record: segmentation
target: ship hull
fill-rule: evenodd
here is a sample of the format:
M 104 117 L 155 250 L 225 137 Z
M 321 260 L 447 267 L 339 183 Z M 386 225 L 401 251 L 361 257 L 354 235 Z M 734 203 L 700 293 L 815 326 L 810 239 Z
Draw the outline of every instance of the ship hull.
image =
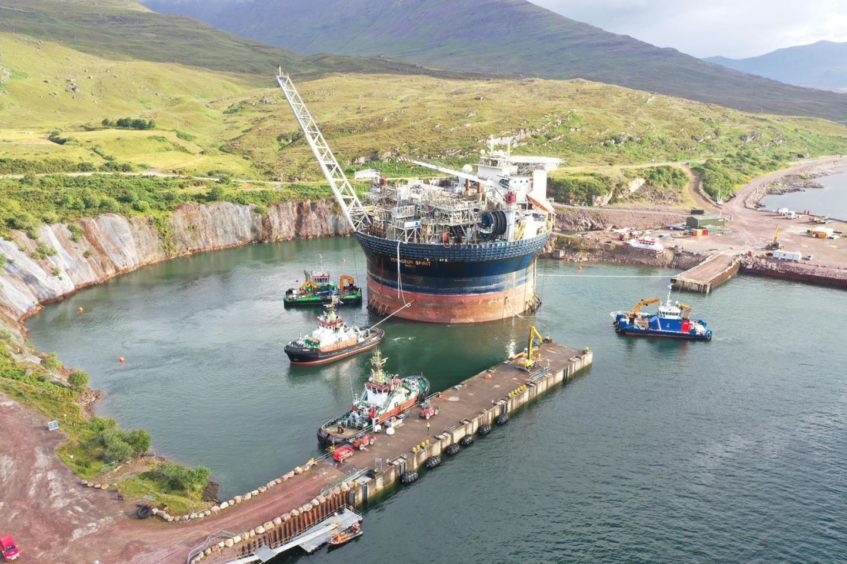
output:
M 540 304 L 536 291 L 536 261 L 547 240 L 546 235 L 523 241 L 474 245 L 431 245 L 395 242 L 357 232 L 357 237 L 367 257 L 368 267 L 368 308 L 382 315 L 396 312 L 397 317 L 416 321 L 436 323 L 477 323 L 504 319 L 535 310 Z
M 285 347 L 285 351 L 289 358 L 292 365 L 313 366 L 321 366 L 347 358 L 375 348 L 381 342 L 384 337 L 384 330 L 378 329 L 371 329 L 371 334 L 361 342 L 346 348 L 326 352 L 312 348 L 300 346 L 296 343 L 291 343 Z

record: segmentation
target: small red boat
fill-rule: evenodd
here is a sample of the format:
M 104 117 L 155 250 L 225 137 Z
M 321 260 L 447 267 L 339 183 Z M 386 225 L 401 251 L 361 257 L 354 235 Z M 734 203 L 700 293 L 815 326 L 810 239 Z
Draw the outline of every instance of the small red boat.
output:
M 363 530 L 360 523 L 356 523 L 348 528 L 332 536 L 328 542 L 330 548 L 333 548 L 341 546 L 363 534 Z

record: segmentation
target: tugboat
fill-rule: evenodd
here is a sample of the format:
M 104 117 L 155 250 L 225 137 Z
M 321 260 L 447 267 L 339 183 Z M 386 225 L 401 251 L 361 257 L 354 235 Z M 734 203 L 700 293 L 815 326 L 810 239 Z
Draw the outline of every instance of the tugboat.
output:
M 691 307 L 685 304 L 671 302 L 670 290 L 667 299 L 663 304 L 660 297 L 655 297 L 641 300 L 630 312 L 612 312 L 614 330 L 620 335 L 671 338 L 699 341 L 710 341 L 712 337 L 712 331 L 704 320 L 693 321 L 689 318 Z M 652 314 L 641 312 L 641 308 L 655 303 L 659 304 L 658 311 Z
M 384 368 L 387 358 L 383 358 L 377 349 L 371 359 L 371 374 L 360 397 L 355 399 L 351 411 L 322 425 L 317 432 L 319 444 L 323 447 L 349 443 L 365 435 L 375 426 L 406 411 L 427 397 L 431 384 L 422 374 L 401 378 L 395 374 L 386 374 Z
M 285 347 L 285 351 L 293 365 L 310 365 L 315 366 L 327 364 L 371 349 L 377 346 L 384 337 L 384 331 L 378 328 L 370 327 L 362 328 L 348 326 L 336 311 L 340 298 L 332 294 L 330 303 L 325 306 L 325 310 L 317 319 L 318 326 L 311 334 L 298 340 L 291 342 Z
M 290 288 L 285 292 L 284 306 L 317 306 L 324 305 L 330 302 L 333 296 L 337 296 L 341 305 L 356 304 L 362 304 L 362 289 L 356 285 L 353 277 L 349 275 L 341 275 L 338 286 L 330 282 L 329 272 L 314 270 L 304 272 L 306 280 L 299 288 Z

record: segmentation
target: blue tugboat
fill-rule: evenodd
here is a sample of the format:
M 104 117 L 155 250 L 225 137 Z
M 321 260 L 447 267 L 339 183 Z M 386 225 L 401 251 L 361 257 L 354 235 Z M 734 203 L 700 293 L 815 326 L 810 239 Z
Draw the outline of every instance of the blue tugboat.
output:
M 632 310 L 627 312 L 620 311 L 611 313 L 614 320 L 613 325 L 619 335 L 671 338 L 699 341 L 710 341 L 712 337 L 712 331 L 704 320 L 689 320 L 690 306 L 678 302 L 672 303 L 669 292 L 667 300 L 664 304 L 659 297 L 650 298 L 641 300 Z M 659 304 L 658 311 L 654 313 L 644 313 L 640 309 L 655 303 Z

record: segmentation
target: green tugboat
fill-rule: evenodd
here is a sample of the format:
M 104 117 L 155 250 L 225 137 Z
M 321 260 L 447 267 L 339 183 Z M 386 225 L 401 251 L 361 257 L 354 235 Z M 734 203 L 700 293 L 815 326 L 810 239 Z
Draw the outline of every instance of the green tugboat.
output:
M 362 304 L 362 289 L 356 285 L 353 277 L 349 275 L 341 275 L 338 285 L 331 283 L 329 273 L 325 271 L 304 271 L 306 281 L 298 288 L 290 288 L 285 292 L 284 303 L 285 307 L 312 306 L 321 306 L 332 302 L 333 296 L 337 296 L 337 304 L 342 305 L 349 305 Z

